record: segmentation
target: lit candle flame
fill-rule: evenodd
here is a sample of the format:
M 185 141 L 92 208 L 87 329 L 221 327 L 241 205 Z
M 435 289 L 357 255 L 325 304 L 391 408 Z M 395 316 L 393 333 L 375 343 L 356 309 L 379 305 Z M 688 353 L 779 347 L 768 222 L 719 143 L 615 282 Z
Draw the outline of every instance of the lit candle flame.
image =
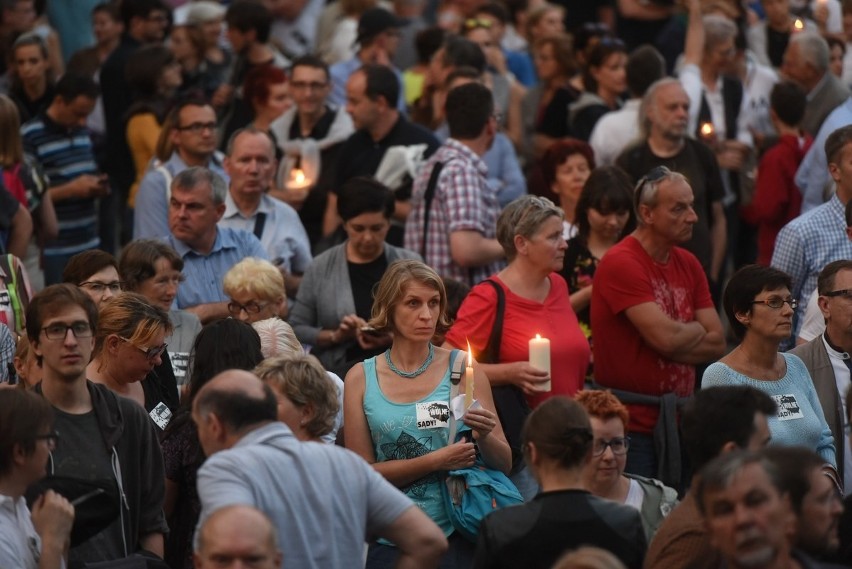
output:
M 310 182 L 307 178 L 304 172 L 301 168 L 293 168 L 290 173 L 289 179 L 288 180 L 287 187 L 293 189 L 302 189 L 309 186 Z
M 793 25 L 795 31 L 800 31 L 804 29 L 804 24 L 802 20 L 798 18 L 796 18 Z
M 538 340 L 542 339 L 541 338 L 540 334 L 536 334 L 536 339 Z
M 702 136 L 708 137 L 714 134 L 714 126 L 710 122 L 706 122 L 701 125 L 700 131 Z
M 468 346 L 468 355 L 467 366 L 472 367 L 472 364 L 473 360 L 471 347 L 468 340 L 467 344 Z

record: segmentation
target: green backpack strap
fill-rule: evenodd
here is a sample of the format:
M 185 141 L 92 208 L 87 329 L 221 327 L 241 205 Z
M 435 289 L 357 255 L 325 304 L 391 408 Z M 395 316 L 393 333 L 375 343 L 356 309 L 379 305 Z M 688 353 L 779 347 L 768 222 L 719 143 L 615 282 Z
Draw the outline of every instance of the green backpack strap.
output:
M 16 332 L 20 332 L 24 326 L 24 308 L 18 293 L 18 286 L 21 278 L 22 278 L 15 266 L 15 258 L 13 254 L 0 255 L 0 269 L 2 269 L 10 280 L 7 283 L 7 291 L 13 311 L 14 317 L 13 327 Z

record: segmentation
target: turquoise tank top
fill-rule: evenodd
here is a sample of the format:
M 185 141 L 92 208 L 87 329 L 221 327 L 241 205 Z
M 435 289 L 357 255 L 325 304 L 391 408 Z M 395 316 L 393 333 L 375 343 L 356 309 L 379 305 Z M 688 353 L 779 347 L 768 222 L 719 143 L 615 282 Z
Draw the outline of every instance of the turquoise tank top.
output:
M 365 381 L 364 409 L 371 435 L 377 462 L 419 457 L 446 446 L 449 433 L 449 401 L 451 392 L 450 371 L 458 350 L 453 350 L 445 375 L 433 391 L 425 397 L 412 403 L 398 403 L 388 400 L 379 387 L 376 369 L 376 356 L 364 361 Z M 433 472 L 400 489 L 449 536 L 455 529 L 446 512 L 439 485 L 441 481 L 440 472 Z M 461 432 L 471 430 L 467 425 L 457 421 L 457 430 Z

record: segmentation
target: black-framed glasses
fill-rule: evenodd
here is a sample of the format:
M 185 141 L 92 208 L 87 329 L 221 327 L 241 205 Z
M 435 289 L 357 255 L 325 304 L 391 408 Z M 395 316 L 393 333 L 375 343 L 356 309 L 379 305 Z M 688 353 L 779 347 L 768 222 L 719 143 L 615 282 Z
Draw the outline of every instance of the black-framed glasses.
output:
M 606 449 L 609 447 L 612 451 L 614 455 L 624 455 L 627 451 L 629 447 L 630 437 L 616 437 L 609 440 L 598 439 L 594 441 L 592 451 L 594 456 L 599 456 L 605 453 Z
M 168 344 L 164 343 L 160 345 L 147 348 L 141 347 L 133 343 L 130 339 L 120 336 L 119 337 L 120 339 L 130 344 L 134 347 L 142 352 L 146 357 L 149 361 L 155 359 L 163 353 L 167 348 Z
M 121 281 L 104 282 L 98 281 L 84 281 L 77 286 L 87 288 L 95 293 L 102 294 L 108 289 L 114 294 L 120 293 L 125 285 L 125 282 Z
M 34 436 L 33 440 L 37 441 L 41 440 L 45 440 L 48 444 L 49 450 L 53 451 L 57 447 L 59 439 L 59 434 L 57 431 L 53 431 L 47 434 Z
M 668 168 L 664 166 L 657 166 L 649 171 L 646 175 L 641 178 L 634 189 L 634 205 L 637 210 L 641 200 L 642 194 L 646 185 L 657 183 L 672 174 L 672 171 Z
M 244 305 L 233 301 L 228 303 L 227 307 L 230 313 L 234 316 L 238 316 L 242 310 L 249 314 L 257 314 L 267 307 L 271 303 L 264 303 L 250 302 Z
M 75 322 L 71 324 L 59 323 L 52 324 L 41 329 L 48 340 L 65 340 L 67 333 L 70 329 L 77 339 L 84 338 L 91 338 L 94 332 L 88 322 Z
M 785 299 L 780 297 L 772 297 L 772 298 L 760 300 L 755 300 L 751 302 L 752 305 L 757 304 L 763 304 L 773 309 L 781 309 L 786 302 L 794 311 L 798 305 L 798 300 L 790 298 Z
M 191 132 L 195 134 L 199 134 L 206 130 L 212 131 L 216 130 L 217 126 L 216 122 L 197 122 L 187 125 L 174 127 L 180 131 L 187 131 Z
M 821 296 L 829 297 L 841 297 L 847 299 L 852 298 L 852 289 L 841 289 L 843 290 L 831 291 L 826 293 Z

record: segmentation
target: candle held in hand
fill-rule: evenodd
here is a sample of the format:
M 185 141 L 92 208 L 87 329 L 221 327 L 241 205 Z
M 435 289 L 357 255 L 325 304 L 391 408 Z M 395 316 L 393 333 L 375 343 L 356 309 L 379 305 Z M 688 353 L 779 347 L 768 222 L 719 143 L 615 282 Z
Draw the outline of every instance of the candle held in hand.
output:
M 474 396 L 474 371 L 472 366 L 473 360 L 469 344 L 468 343 L 467 361 L 465 373 L 465 393 L 464 408 L 469 409 L 473 402 Z
M 537 336 L 529 341 L 529 362 L 533 367 L 547 372 L 549 377 L 551 370 L 550 345 L 550 340 L 546 338 L 542 338 L 538 333 Z M 538 384 L 538 390 L 545 392 L 551 391 L 551 380 L 549 379 L 545 382 Z

